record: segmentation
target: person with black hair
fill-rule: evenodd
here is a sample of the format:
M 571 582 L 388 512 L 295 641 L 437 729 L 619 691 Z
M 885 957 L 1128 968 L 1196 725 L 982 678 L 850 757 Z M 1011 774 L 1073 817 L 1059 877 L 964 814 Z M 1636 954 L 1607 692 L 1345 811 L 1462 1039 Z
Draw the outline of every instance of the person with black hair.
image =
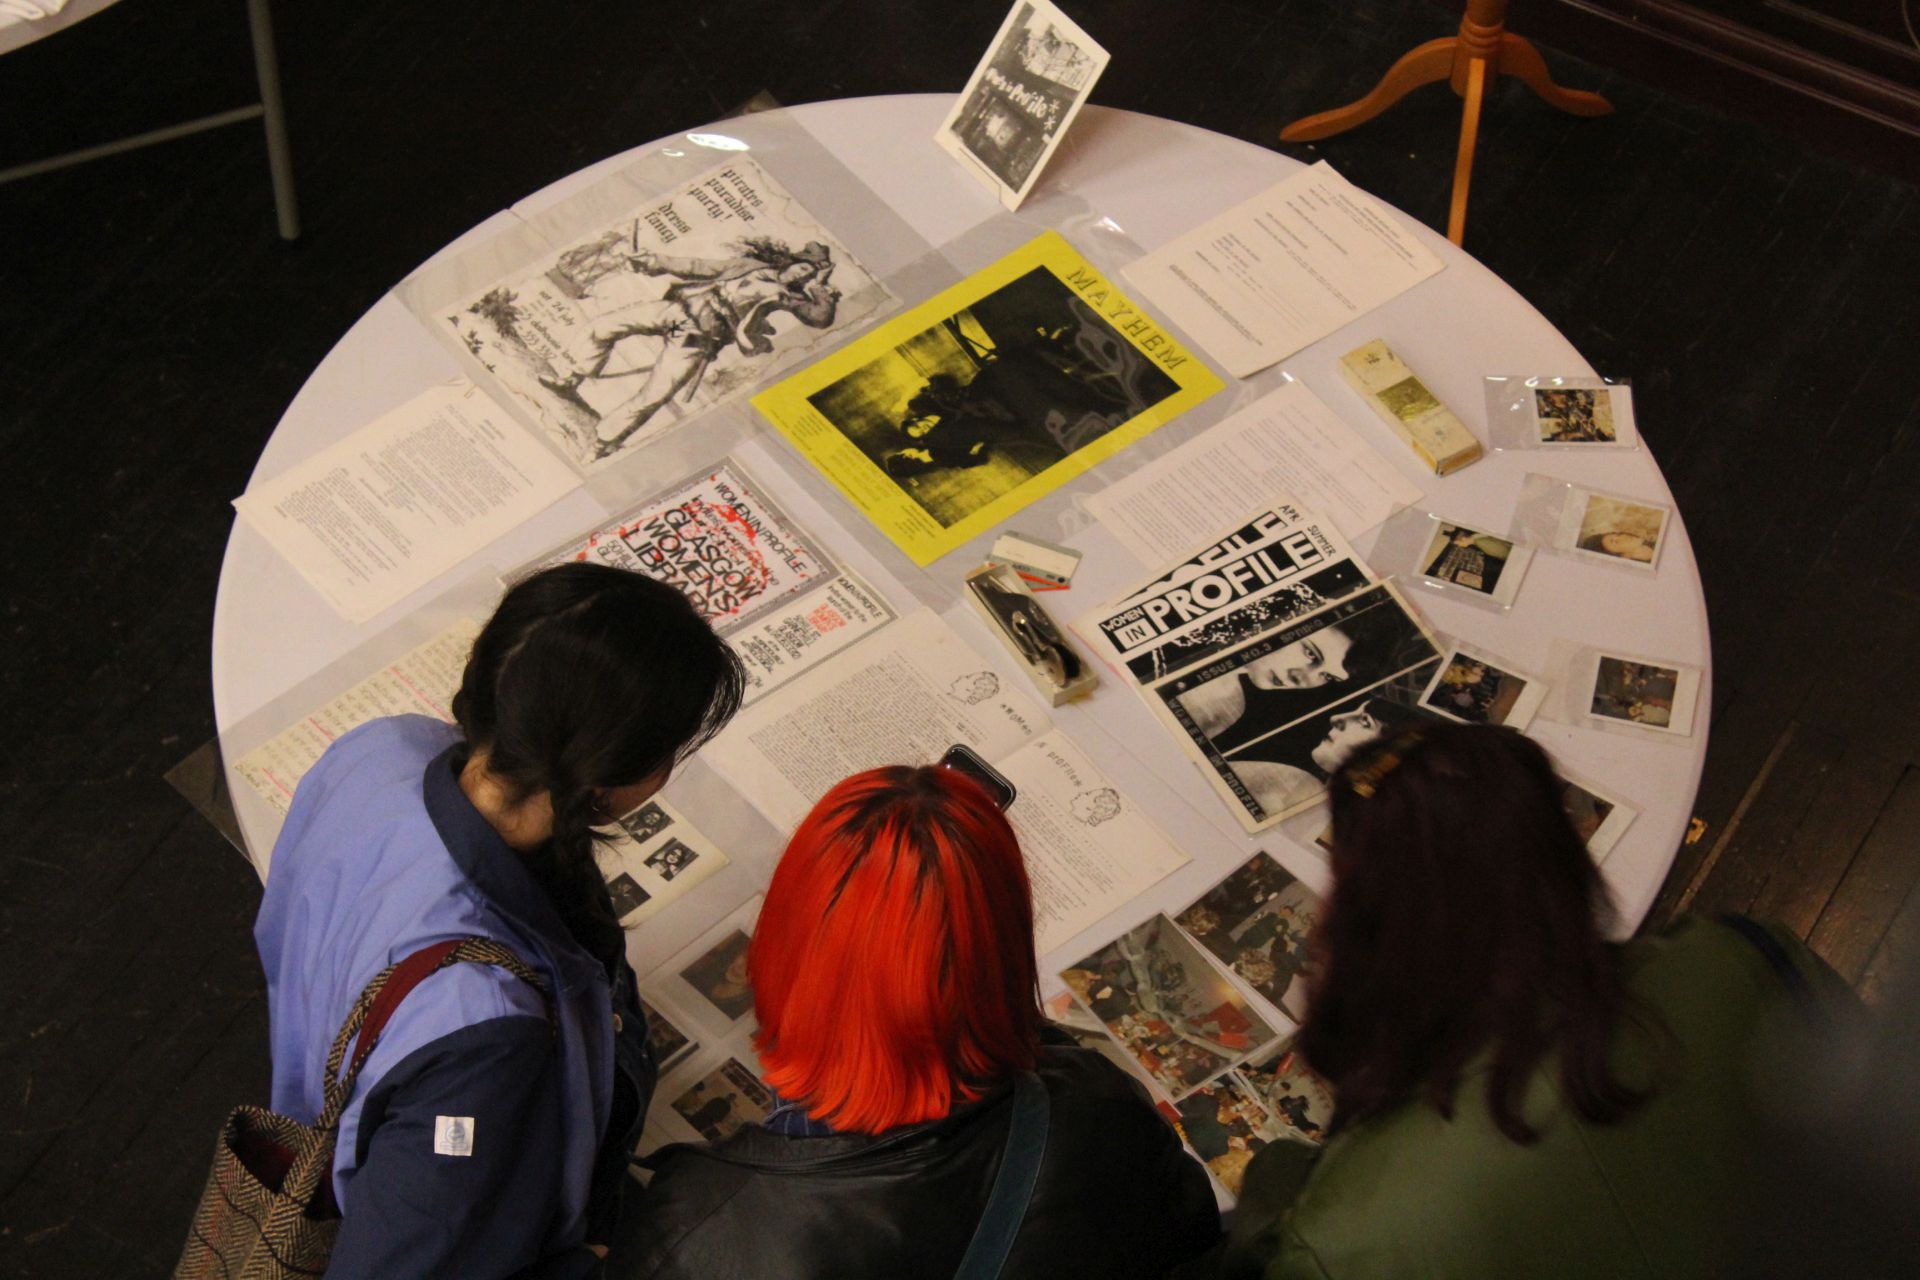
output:
M 513 585 L 477 638 L 452 707 L 455 725 L 416 715 L 377 719 L 342 736 L 301 781 L 275 850 L 255 935 L 269 984 L 274 1110 L 309 1124 L 321 1109 L 329 1047 L 360 991 L 380 971 L 437 942 L 479 936 L 509 948 L 545 989 L 488 964 L 453 964 L 430 975 L 404 999 L 367 1061 L 341 1121 L 330 1189 L 342 1220 L 328 1276 L 586 1274 L 610 1237 L 631 1151 L 658 1076 L 621 931 L 594 855 L 598 832 L 653 796 L 680 761 L 720 730 L 740 705 L 744 678 L 737 658 L 679 592 L 640 575 L 578 562 L 546 570 Z

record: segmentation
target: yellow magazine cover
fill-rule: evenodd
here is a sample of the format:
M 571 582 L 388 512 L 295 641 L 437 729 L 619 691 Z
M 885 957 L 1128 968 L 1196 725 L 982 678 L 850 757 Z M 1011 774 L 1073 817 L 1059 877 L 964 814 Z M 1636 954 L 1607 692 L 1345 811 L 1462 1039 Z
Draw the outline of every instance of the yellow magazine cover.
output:
M 1193 352 L 1175 341 L 1058 234 L 1051 231 L 755 397 L 753 404 L 818 470 L 918 565 L 924 566 L 989 529 L 1222 389 L 1223 383 Z

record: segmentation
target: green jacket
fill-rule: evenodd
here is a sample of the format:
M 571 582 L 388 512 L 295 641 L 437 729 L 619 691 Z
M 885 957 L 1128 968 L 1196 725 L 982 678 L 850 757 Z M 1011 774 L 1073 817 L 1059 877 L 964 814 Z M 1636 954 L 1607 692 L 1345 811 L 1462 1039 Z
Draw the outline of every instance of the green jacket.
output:
M 1617 1038 L 1615 1063 L 1626 1082 L 1654 1087 L 1652 1098 L 1617 1125 L 1593 1125 L 1559 1104 L 1555 1068 L 1542 1068 L 1529 1086 L 1524 1114 L 1542 1135 L 1532 1147 L 1514 1144 L 1496 1129 L 1486 1104 L 1484 1060 L 1463 1077 L 1451 1122 L 1423 1103 L 1407 1103 L 1339 1135 L 1319 1151 L 1300 1144 L 1271 1144 L 1250 1165 L 1224 1262 L 1226 1275 L 1349 1280 L 1359 1277 L 1661 1277 L 1721 1275 L 1751 1186 L 1769 1171 L 1768 1147 L 1751 1089 L 1790 1090 L 1806 1075 L 1796 1064 L 1791 1033 L 1807 1016 L 1758 948 L 1726 924 L 1694 917 L 1659 936 L 1634 940 L 1623 951 L 1629 987 L 1672 1033 L 1668 1042 L 1624 1032 Z M 1852 1001 L 1838 977 L 1791 935 L 1769 929 L 1821 1000 Z

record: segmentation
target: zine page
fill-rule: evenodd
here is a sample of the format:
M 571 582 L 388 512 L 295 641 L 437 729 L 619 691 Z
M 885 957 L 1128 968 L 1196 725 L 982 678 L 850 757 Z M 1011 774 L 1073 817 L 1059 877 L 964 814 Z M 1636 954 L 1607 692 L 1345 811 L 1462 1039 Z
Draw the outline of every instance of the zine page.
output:
M 676 809 L 657 797 L 632 813 L 623 816 L 603 833 L 609 838 L 596 844 L 596 858 L 607 884 L 617 920 L 623 928 L 633 928 L 728 864 L 727 856 Z
M 538 566 L 584 560 L 640 573 L 679 589 L 739 655 L 747 677 L 747 704 L 895 618 L 891 605 L 864 581 L 838 566 L 822 544 L 788 517 L 739 463 L 730 458 L 632 507 L 612 521 L 544 556 Z
M 1003 759 L 1051 727 L 1045 708 L 1019 685 L 974 653 L 939 616 L 923 608 L 804 674 L 741 713 L 701 756 L 759 809 L 779 831 L 790 831 L 827 790 L 849 775 L 882 765 L 934 763 L 954 743 L 966 744 L 990 762 Z
M 1077 746 L 1058 734 L 1038 738 L 995 764 L 1019 793 L 1007 815 L 1021 843 L 1033 891 L 1037 953 L 1046 955 L 1189 861 Z
M 233 502 L 236 509 L 342 615 L 356 624 L 369 620 L 556 501 L 579 483 L 575 475 L 471 383 L 459 381 L 430 389 L 288 471 L 255 486 Z
M 479 368 L 479 376 L 547 433 L 581 469 L 591 468 L 662 433 L 669 426 L 744 393 L 750 386 L 818 351 L 892 302 L 889 294 L 826 228 L 757 163 L 743 155 L 695 176 L 479 293 L 441 317 Z
M 1214 530 L 1210 541 L 1146 583 L 1076 623 L 1094 652 L 1118 667 L 1135 687 L 1144 690 L 1155 682 L 1357 590 L 1373 579 L 1336 529 L 1314 515 L 1284 502 L 1258 511 L 1231 530 Z
M 1088 497 L 1086 507 L 1145 565 L 1165 562 L 1215 532 L 1221 511 L 1255 509 L 1281 493 L 1328 517 L 1349 540 L 1375 527 L 1399 508 L 1418 501 L 1423 493 L 1300 381 L 1290 381 L 1172 451 Z
M 995 192 L 1007 210 L 1019 208 L 1110 59 L 1107 52 L 1048 0 L 1017 0 L 936 136 L 937 144 Z
M 1394 213 L 1358 190 L 1322 160 L 1133 263 L 1124 273 L 1146 298 L 1236 377 L 1246 378 L 1284 359 L 1441 270 L 1444 265 Z
M 452 722 L 451 706 L 481 624 L 467 619 L 397 659 L 234 762 L 232 768 L 281 815 L 287 814 L 299 781 L 338 737 L 375 718 L 416 713 Z
M 1214 394 L 1224 386 L 1215 374 L 1143 314 L 1061 236 L 1051 231 L 754 397 L 753 404 L 821 474 L 917 564 L 923 566 L 1009 520 L 1017 512 Z

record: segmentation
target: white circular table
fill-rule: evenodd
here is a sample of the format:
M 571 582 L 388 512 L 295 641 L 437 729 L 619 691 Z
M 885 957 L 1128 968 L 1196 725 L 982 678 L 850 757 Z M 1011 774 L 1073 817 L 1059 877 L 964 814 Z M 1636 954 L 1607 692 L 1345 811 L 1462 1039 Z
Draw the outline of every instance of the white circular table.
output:
M 1591 374 L 1591 368 L 1543 316 L 1483 266 L 1433 231 L 1404 217 L 1447 268 L 1361 321 L 1298 354 L 1281 365 L 1358 425 L 1338 396 L 1337 356 L 1376 334 L 1420 334 L 1416 367 L 1436 393 L 1478 429 L 1485 374 Z M 1708 629 L 1698 571 L 1683 525 L 1675 519 L 1657 576 L 1636 576 L 1551 555 L 1535 558 L 1513 612 L 1501 616 L 1423 593 L 1417 602 L 1437 629 L 1543 675 L 1555 637 L 1708 667 Z M 1072 128 L 1037 190 L 1068 190 L 1149 250 L 1298 170 L 1299 162 L 1252 144 L 1158 118 L 1090 106 Z M 213 680 L 217 723 L 223 734 L 296 685 L 356 649 L 471 570 L 463 567 L 361 627 L 341 619 L 243 520 L 235 522 L 214 611 Z M 952 97 L 916 95 L 828 102 L 728 121 L 715 127 L 750 144 L 779 115 L 801 125 L 933 246 L 944 244 L 998 213 L 991 196 L 930 141 Z M 1637 925 L 1653 901 L 1685 832 L 1706 751 L 1711 673 L 1701 685 L 1693 735 L 1681 744 L 1654 744 L 1537 719 L 1529 732 L 1569 768 L 1636 805 L 1640 814 L 1603 865 L 1625 933 Z M 255 481 L 277 474 L 460 369 L 394 296 L 388 294 L 343 335 L 290 405 L 256 466 Z M 1241 836 L 1197 774 L 1182 771 L 1176 746 L 1134 731 L 1151 722 L 1144 708 L 1111 679 L 1087 703 L 1063 709 L 1056 722 L 1071 735 L 1078 717 L 1119 717 L 1118 740 L 1139 746 L 1143 779 L 1171 779 L 1193 813 L 1153 814 L 1195 861 L 1152 894 L 1156 906 L 1179 908 L 1267 841 Z M 1525 472 L 1533 471 L 1672 503 L 1657 464 L 1647 450 L 1573 454 L 1499 452 L 1444 480 L 1422 473 L 1404 448 L 1381 446 L 1447 517 L 1504 531 Z M 1057 616 L 1076 617 L 1129 584 L 1139 569 L 1102 528 L 1078 538 L 1087 560 Z M 510 557 L 530 558 L 597 519 L 603 508 L 578 489 L 503 540 Z M 516 207 L 522 214 L 549 206 L 670 139 L 604 161 L 554 184 Z M 256 846 L 268 836 L 271 815 L 235 790 L 243 828 Z M 512 222 L 504 212 L 461 237 L 442 254 L 471 245 Z M 1123 785 L 1136 770 L 1102 759 Z M 1363 557 L 1373 548 L 1371 534 L 1354 541 Z M 849 525 L 863 518 L 849 508 L 837 513 Z

